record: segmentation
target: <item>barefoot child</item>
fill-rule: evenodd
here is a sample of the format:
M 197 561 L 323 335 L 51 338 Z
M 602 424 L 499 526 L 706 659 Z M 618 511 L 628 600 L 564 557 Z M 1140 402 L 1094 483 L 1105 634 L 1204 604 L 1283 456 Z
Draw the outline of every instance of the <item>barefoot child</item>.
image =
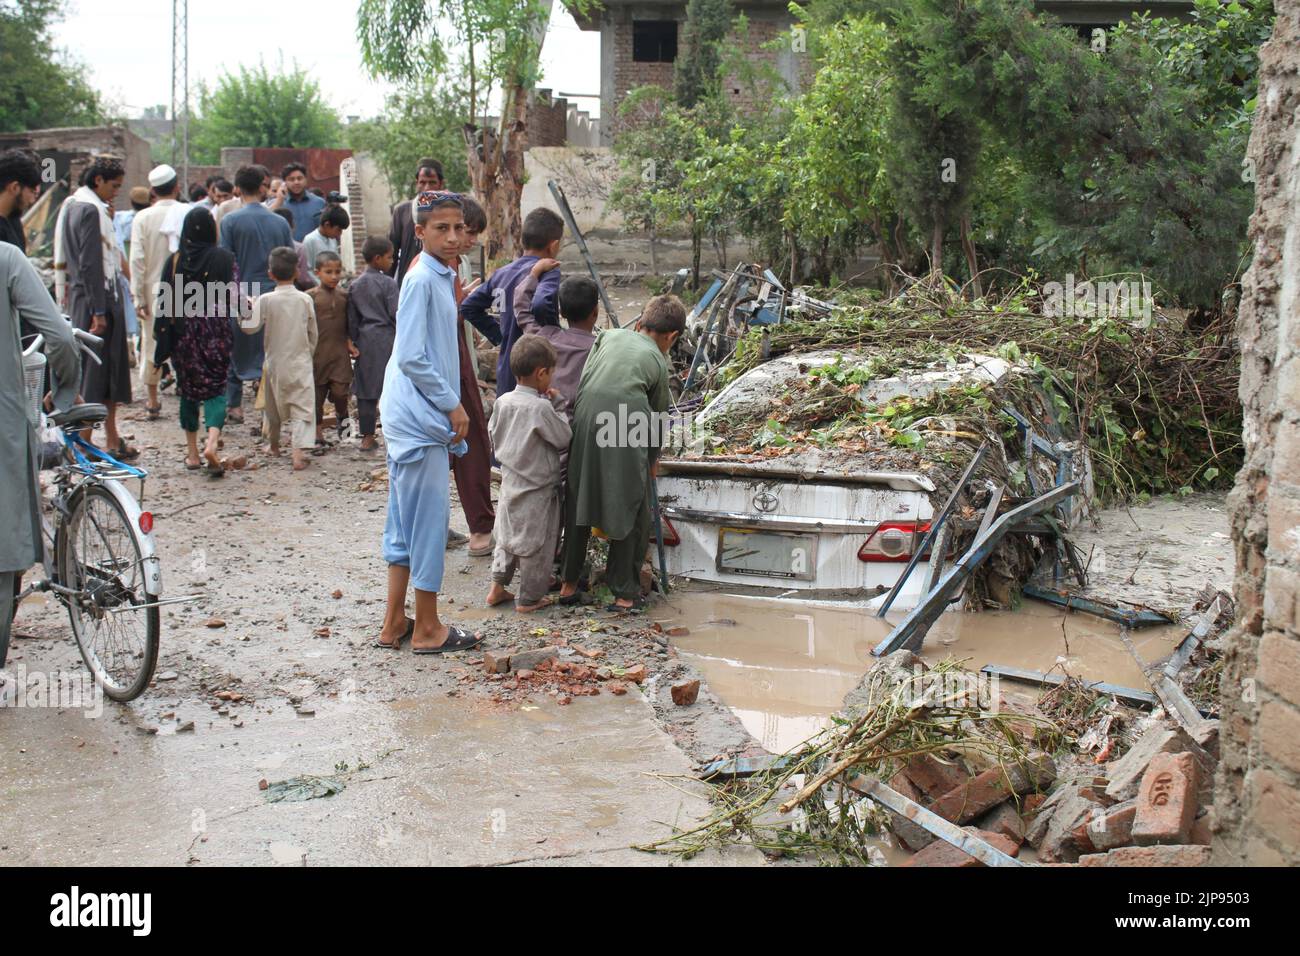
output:
M 370 236 L 363 242 L 362 255 L 367 267 L 351 284 L 348 295 L 348 336 L 353 345 L 353 356 L 356 360 L 353 383 L 362 440 L 359 450 L 368 453 L 377 448 L 376 423 L 378 404 L 381 396 L 385 368 L 391 355 L 395 335 L 399 294 L 398 283 L 386 273 L 391 269 L 394 256 L 393 243 L 385 236 Z
M 261 387 L 265 393 L 267 452 L 273 456 L 279 456 L 282 426 L 288 426 L 293 448 L 293 469 L 299 471 L 307 467 L 306 452 L 314 446 L 315 420 L 314 408 L 313 357 L 317 340 L 316 318 L 311 297 L 293 287 L 299 259 L 294 248 L 282 246 L 271 249 L 268 272 L 276 284 L 275 290 L 259 296 L 254 302 L 251 317 L 240 325 L 243 333 L 253 335 L 264 328 L 265 361 Z
M 322 423 L 325 398 L 328 396 L 335 409 L 337 434 L 341 437 L 349 415 L 349 398 L 353 375 L 351 358 L 356 350 L 348 334 L 348 292 L 339 288 L 342 271 L 342 260 L 336 253 L 327 251 L 318 253 L 313 264 L 320 284 L 307 293 L 312 299 L 317 320 L 318 338 L 313 357 L 313 371 L 315 395 L 316 440 L 320 443 L 324 439 Z
M 493 584 L 486 598 L 490 606 L 515 598 L 516 612 L 532 612 L 552 603 L 545 597 L 550 587 L 560 516 L 561 455 L 567 450 L 573 433 L 563 411 L 564 399 L 550 386 L 556 363 L 556 350 L 542 337 L 528 334 L 516 341 L 509 359 L 517 387 L 495 401 L 489 427 L 493 448 L 501 466 L 502 478 L 496 525 L 497 541 L 493 561 Z M 517 598 L 505 589 L 518 569 L 520 584 Z
M 686 309 L 675 295 L 663 295 L 650 299 L 635 329 L 606 329 L 599 335 L 582 374 L 574 420 L 567 477 L 565 535 L 560 603 L 577 603 L 577 586 L 585 561 L 591 527 L 600 527 L 610 541 L 605 579 L 616 599 L 607 609 L 616 610 L 641 607 L 640 570 L 646 554 L 650 531 L 649 483 L 659 452 L 656 414 L 666 411 L 670 401 L 667 354 L 685 327 Z M 626 435 L 617 434 L 619 427 L 626 427 Z
M 400 292 L 395 344 L 386 370 L 380 407 L 384 423 L 389 479 L 388 511 L 383 538 L 383 556 L 389 567 L 386 617 L 377 644 L 394 649 L 409 635 L 414 653 L 427 654 L 469 649 L 482 638 L 439 620 L 437 600 L 442 583 L 450 503 L 450 455 L 465 453 L 469 419 L 461 403 L 454 265 L 465 237 L 461 199 L 454 193 L 424 192 L 416 199 L 414 228 L 424 253 L 406 274 Z M 407 586 L 415 587 L 415 621 L 405 616 Z

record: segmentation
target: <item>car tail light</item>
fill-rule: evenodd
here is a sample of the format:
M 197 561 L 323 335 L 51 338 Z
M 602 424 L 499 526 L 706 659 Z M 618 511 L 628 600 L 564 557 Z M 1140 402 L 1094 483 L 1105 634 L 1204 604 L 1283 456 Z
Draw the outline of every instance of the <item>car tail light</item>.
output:
M 906 562 L 910 559 L 914 551 L 930 528 L 930 522 L 889 522 L 880 524 L 859 550 L 858 558 L 865 562 Z
M 681 540 L 679 535 L 668 518 L 662 518 L 663 532 L 663 542 L 665 546 L 676 546 L 680 544 Z
M 142 512 L 139 517 L 138 524 L 140 529 L 144 534 L 148 534 L 152 532 L 154 521 L 153 516 L 151 512 Z

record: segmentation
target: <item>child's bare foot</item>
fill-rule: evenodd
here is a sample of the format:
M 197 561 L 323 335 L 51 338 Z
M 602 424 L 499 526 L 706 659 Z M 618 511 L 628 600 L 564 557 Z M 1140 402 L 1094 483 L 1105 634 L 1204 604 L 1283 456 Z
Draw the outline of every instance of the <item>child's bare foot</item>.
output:
M 551 606 L 553 602 L 551 598 L 547 597 L 531 605 L 524 605 L 516 604 L 515 609 L 517 613 L 531 613 Z
M 269 444 L 263 447 L 263 451 L 268 455 L 274 457 L 279 457 L 282 453 L 278 444 Z
M 221 461 L 217 452 L 217 443 L 210 440 L 205 445 L 203 456 L 204 460 L 208 463 L 211 468 L 218 469 L 221 467 Z
M 496 606 L 514 600 L 514 595 L 508 591 L 501 584 L 494 582 L 489 591 L 486 598 L 486 603 L 490 606 Z
M 301 471 L 307 468 L 309 464 L 304 451 L 300 449 L 294 449 L 292 454 L 293 464 L 292 466 L 294 471 Z

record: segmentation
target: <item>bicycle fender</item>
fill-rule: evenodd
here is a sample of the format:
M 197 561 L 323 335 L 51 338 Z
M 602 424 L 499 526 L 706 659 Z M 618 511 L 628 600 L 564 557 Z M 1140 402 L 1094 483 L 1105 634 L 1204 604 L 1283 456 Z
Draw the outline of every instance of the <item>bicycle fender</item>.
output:
M 141 531 L 139 521 L 142 511 L 137 500 L 121 482 L 114 479 L 106 479 L 101 482 L 101 486 L 110 492 L 122 508 L 129 521 L 140 546 L 146 593 L 155 599 L 162 597 L 162 584 L 161 561 L 157 554 L 153 534 Z

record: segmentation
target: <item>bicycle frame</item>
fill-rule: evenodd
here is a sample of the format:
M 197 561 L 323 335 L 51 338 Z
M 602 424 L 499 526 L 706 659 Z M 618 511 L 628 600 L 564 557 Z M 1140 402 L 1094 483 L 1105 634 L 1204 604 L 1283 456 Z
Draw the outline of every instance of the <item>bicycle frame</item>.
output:
M 64 445 L 70 460 L 58 468 L 62 475 L 56 480 L 60 485 L 73 486 L 60 491 L 53 503 L 54 509 L 66 517 L 66 500 L 79 488 L 93 481 L 112 494 L 133 526 L 138 530 L 145 590 L 154 604 L 162 595 L 161 562 L 157 554 L 152 531 L 146 532 L 140 525 L 143 510 L 138 499 L 129 492 L 120 480 L 134 478 L 140 481 L 142 498 L 147 471 L 124 463 L 86 440 L 74 429 L 62 429 Z M 47 515 L 42 513 L 42 565 L 45 571 L 45 580 L 24 590 L 22 597 L 37 590 L 52 590 L 63 599 L 74 594 L 59 581 L 54 563 L 56 528 Z M 72 475 L 81 475 L 82 479 L 74 482 Z

